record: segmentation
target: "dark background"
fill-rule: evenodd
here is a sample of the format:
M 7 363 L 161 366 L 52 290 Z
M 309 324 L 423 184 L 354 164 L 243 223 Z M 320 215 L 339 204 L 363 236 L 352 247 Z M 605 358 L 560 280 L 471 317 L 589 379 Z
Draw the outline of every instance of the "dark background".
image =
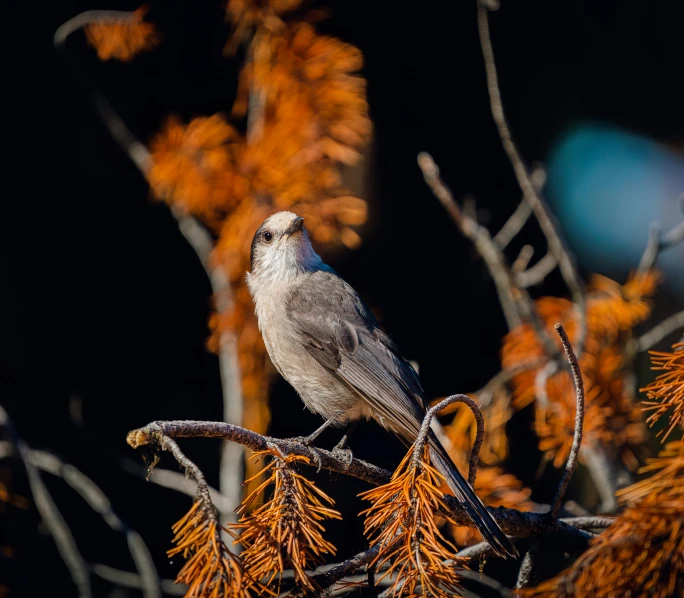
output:
M 146 141 L 171 111 L 187 118 L 231 109 L 238 64 L 220 55 L 229 32 L 220 2 L 158 2 L 148 15 L 165 35 L 161 47 L 129 64 L 101 63 L 78 32 L 67 43 L 72 62 L 63 61 L 52 49 L 52 35 L 61 22 L 88 8 L 136 9 L 136 4 L 117 2 L 106 4 L 14 2 L 5 20 L 9 45 L 4 57 L 4 192 L 0 263 L 1 401 L 20 435 L 33 447 L 49 449 L 80 468 L 104 490 L 118 515 L 145 537 L 162 577 L 173 578 L 180 562 L 169 563 L 170 527 L 188 508 L 191 500 L 146 482 L 124 468 L 142 461 L 124 442 L 127 431 L 156 419 L 220 419 L 222 410 L 216 357 L 205 351 L 210 288 L 202 269 L 165 207 L 151 201 L 145 181 L 108 135 L 92 108 L 87 91 L 99 86 L 137 136 Z M 363 185 L 372 212 L 360 251 L 330 256 L 331 263 L 366 297 L 409 358 L 418 361 L 424 386 L 431 397 L 475 390 L 497 371 L 499 345 L 505 326 L 487 270 L 426 188 L 414 158 L 421 149 L 432 153 L 457 197 L 473 192 L 484 217 L 495 231 L 518 204 L 520 194 L 490 117 L 473 2 L 379 3 L 328 1 L 332 16 L 320 28 L 362 48 L 375 136 Z M 568 124 L 580 119 L 599 119 L 682 149 L 681 14 L 673 2 L 601 1 L 551 2 L 508 2 L 490 19 L 507 116 L 525 159 L 543 161 L 552 142 Z M 3 555 L 0 580 L 8 583 L 12 596 L 75 595 L 71 580 L 34 508 L 2 512 L 2 544 L 15 547 L 14 555 Z M 60 479 L 46 479 L 87 560 L 133 571 L 123 537 L 115 535 Z M 329 527 L 341 558 L 364 547 L 355 494 L 367 486 L 321 472 L 316 482 L 333 495 L 347 520 Z M 305 411 L 291 387 L 279 379 L 271 394 L 273 436 L 306 434 L 321 422 Z M 551 486 L 535 480 L 535 441 L 522 413 L 512 437 L 512 458 L 507 467 L 533 487 L 535 500 L 547 501 Z M 357 454 L 389 468 L 396 466 L 404 448 L 373 424 L 363 424 L 351 444 Z M 215 484 L 219 443 L 196 439 L 182 444 Z M 5 460 L 3 466 L 17 493 L 29 496 L 23 472 Z M 528 225 L 512 253 L 525 241 L 544 250 L 540 232 Z M 129 596 L 112 586 L 93 577 L 96 596 Z M 536 294 L 564 294 L 562 283 L 554 274 Z M 665 295 L 655 317 L 672 311 L 678 299 Z M 332 433 L 321 440 L 325 447 L 337 442 Z

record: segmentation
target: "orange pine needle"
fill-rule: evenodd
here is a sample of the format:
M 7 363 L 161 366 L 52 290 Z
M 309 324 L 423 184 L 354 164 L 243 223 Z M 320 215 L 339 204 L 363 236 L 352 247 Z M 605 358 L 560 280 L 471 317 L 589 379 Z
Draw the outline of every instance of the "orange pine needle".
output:
M 221 539 L 220 529 L 235 537 L 234 533 L 226 528 L 220 528 L 213 517 L 207 515 L 206 507 L 198 499 L 186 515 L 173 526 L 174 536 L 173 543 L 177 545 L 167 553 L 169 557 L 180 553 L 187 561 L 177 576 L 176 582 L 189 586 L 185 598 L 205 598 L 223 596 L 233 596 L 237 598 L 250 598 L 252 589 L 262 595 L 266 590 L 259 582 L 246 571 L 240 559 L 229 551 Z
M 444 479 L 429 463 L 429 452 L 425 449 L 422 462 L 415 468 L 412 463 L 413 448 L 411 448 L 394 473 L 389 483 L 359 494 L 361 498 L 370 502 L 372 506 L 362 512 L 366 517 L 364 534 L 370 539 L 371 546 L 379 546 L 380 550 L 373 562 L 380 569 L 387 565 L 379 580 L 396 573 L 397 577 L 390 589 L 390 595 L 415 597 L 425 595 L 445 598 L 458 595 L 460 588 L 458 570 L 466 567 L 466 561 L 456 556 L 457 549 L 445 539 L 440 531 L 437 519 L 437 510 L 448 512 L 440 486 L 444 483 Z M 450 523 L 455 524 L 451 517 L 445 516 Z
M 254 478 L 261 479 L 268 477 L 246 497 L 238 512 L 242 516 L 237 527 L 243 530 L 238 539 L 245 548 L 242 557 L 245 568 L 253 578 L 266 580 L 267 585 L 275 584 L 279 593 L 282 573 L 287 569 L 291 568 L 299 585 L 309 589 L 315 589 L 314 581 L 305 571 L 322 562 L 325 554 L 335 554 L 336 548 L 323 537 L 324 527 L 322 522 L 329 519 L 341 519 L 339 512 L 330 508 L 335 502 L 309 480 L 292 469 L 296 464 L 310 462 L 307 458 L 295 455 L 281 456 L 277 449 L 255 452 L 254 460 L 268 455 L 272 459 Z M 270 484 L 274 485 L 273 495 L 266 503 L 246 515 L 251 504 L 264 489 Z
M 546 581 L 535 588 L 523 591 L 522 596 L 533 598 L 563 598 L 573 596 L 590 596 L 598 598 L 612 598 L 618 596 L 632 596 L 636 598 L 664 598 L 681 594 L 684 575 L 684 441 L 668 443 L 657 459 L 653 459 L 643 471 L 655 471 L 651 477 L 620 491 L 622 500 L 635 503 L 618 516 L 610 527 L 591 542 L 589 549 L 568 569 L 556 577 Z
M 631 449 L 646 440 L 646 430 L 640 410 L 630 393 L 630 381 L 624 358 L 626 344 L 630 337 L 631 329 L 650 315 L 649 297 L 654 293 L 659 277 L 655 271 L 633 274 L 623 286 L 602 276 L 593 276 L 587 299 L 587 335 L 584 352 L 579 360 L 586 388 L 586 405 L 583 441 L 585 445 L 609 444 L 619 448 L 624 463 L 632 469 L 637 464 Z M 569 453 L 574 433 L 575 395 L 573 384 L 566 372 L 559 372 L 548 378 L 546 389 L 549 406 L 535 403 L 535 428 L 540 440 L 540 447 L 558 468 L 565 462 Z M 506 335 L 502 349 L 502 366 L 506 369 L 545 357 L 542 345 L 531 326 L 525 324 Z M 553 327 L 556 322 L 562 322 L 572 340 L 578 333 L 573 304 L 565 299 L 543 297 L 536 301 L 537 312 L 549 333 L 553 333 Z M 541 367 L 522 372 L 513 378 L 513 407 L 520 409 L 534 402 L 536 391 L 536 377 Z
M 646 393 L 649 400 L 643 402 L 645 412 L 651 412 L 646 421 L 650 425 L 652 425 L 671 410 L 667 427 L 658 433 L 664 442 L 676 427 L 684 427 L 684 341 L 673 345 L 673 352 L 659 352 L 651 351 L 652 370 L 663 371 L 653 382 L 639 390 Z

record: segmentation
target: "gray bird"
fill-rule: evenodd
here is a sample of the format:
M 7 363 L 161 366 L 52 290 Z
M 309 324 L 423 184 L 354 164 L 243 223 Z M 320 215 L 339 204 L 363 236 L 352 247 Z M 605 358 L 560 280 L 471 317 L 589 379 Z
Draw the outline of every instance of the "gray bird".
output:
M 267 218 L 254 235 L 251 246 L 251 264 L 247 279 L 262 335 L 271 360 L 280 373 L 296 390 L 307 407 L 325 418 L 326 423 L 309 437 L 311 441 L 329 425 L 344 427 L 365 418 L 375 420 L 398 436 L 406 445 L 415 441 L 425 414 L 427 402 L 416 372 L 402 356 L 394 342 L 380 328 L 374 316 L 352 287 L 321 259 L 312 246 L 301 217 L 291 212 L 279 212 Z M 438 469 L 485 539 L 500 556 L 517 556 L 517 551 L 455 466 L 432 431 L 428 440 L 432 464 Z

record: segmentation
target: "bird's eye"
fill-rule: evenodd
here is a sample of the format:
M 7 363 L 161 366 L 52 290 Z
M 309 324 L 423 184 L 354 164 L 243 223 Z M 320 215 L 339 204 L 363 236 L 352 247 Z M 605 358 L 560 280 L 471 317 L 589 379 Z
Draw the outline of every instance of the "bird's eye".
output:
M 273 234 L 271 232 L 267 231 L 266 231 L 263 236 L 264 240 L 268 243 L 270 243 L 271 242 L 273 238 Z

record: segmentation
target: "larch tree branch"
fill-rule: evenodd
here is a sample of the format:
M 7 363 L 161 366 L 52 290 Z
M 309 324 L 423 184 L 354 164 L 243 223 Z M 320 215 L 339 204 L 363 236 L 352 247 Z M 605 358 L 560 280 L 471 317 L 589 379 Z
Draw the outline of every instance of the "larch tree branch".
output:
M 552 216 L 534 182 L 514 141 L 504 113 L 489 26 L 489 7 L 481 0 L 477 0 L 477 12 L 478 28 L 485 67 L 491 110 L 504 150 L 512 166 L 524 198 L 529 204 L 547 240 L 549 250 L 555 259 L 565 282 L 568 287 L 577 310 L 579 329 L 577 344 L 577 353 L 582 354 L 586 332 L 586 312 L 583 285 L 572 256 L 564 245 Z
M 231 286 L 222 267 L 210 265 L 210 256 L 214 247 L 214 241 L 208 230 L 194 218 L 176 207 L 171 207 L 170 211 L 177 223 L 179 230 L 195 253 L 205 271 L 210 283 L 218 311 L 226 312 L 232 309 L 233 302 Z M 236 335 L 224 330 L 221 334 L 218 355 L 222 394 L 224 420 L 233 424 L 241 424 L 243 415 L 243 404 Z M 150 153 L 146 146 L 136 138 L 102 92 L 93 88 L 90 93 L 94 107 L 111 136 L 148 181 L 152 162 Z M 234 510 L 240 505 L 244 455 L 240 447 L 231 443 L 223 443 L 219 479 L 219 489 L 224 498 L 221 513 L 225 521 L 236 521 Z M 134 20 L 134 13 L 121 11 L 102 11 L 95 10 L 84 12 L 70 19 L 57 29 L 53 39 L 55 47 L 66 56 L 66 41 L 71 34 L 91 24 L 104 22 Z M 84 79 L 89 80 L 87 74 L 81 74 Z

